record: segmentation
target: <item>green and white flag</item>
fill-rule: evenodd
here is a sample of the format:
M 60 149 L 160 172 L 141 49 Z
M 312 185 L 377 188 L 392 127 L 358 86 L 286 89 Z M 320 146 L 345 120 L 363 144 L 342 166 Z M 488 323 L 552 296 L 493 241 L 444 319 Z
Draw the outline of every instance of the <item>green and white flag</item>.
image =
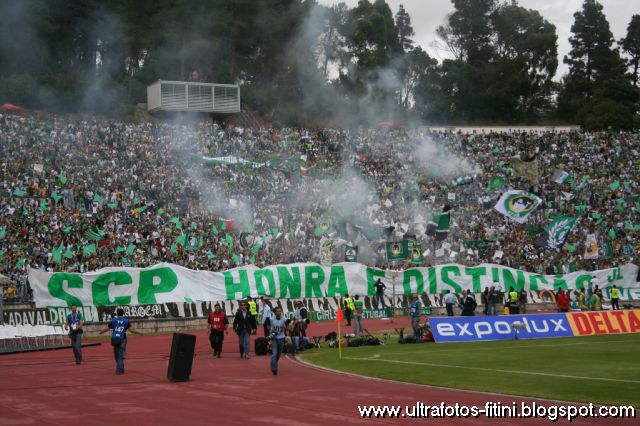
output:
M 251 248 L 255 243 L 256 238 L 254 234 L 249 232 L 242 232 L 240 236 L 240 245 L 243 250 L 245 250 Z
M 535 243 L 536 246 L 543 248 L 551 249 L 559 251 L 565 243 L 568 236 L 578 219 L 578 217 L 575 217 L 559 215 L 545 228 L 545 234 L 539 238 Z
M 451 214 L 449 206 L 445 206 L 442 213 L 434 215 L 428 223 L 425 231 L 426 235 L 435 236 L 436 240 L 440 241 L 444 240 L 448 236 L 450 228 L 450 214 Z
M 99 241 L 102 239 L 104 232 L 100 232 L 102 231 L 96 227 L 96 230 L 90 229 L 89 230 L 85 232 L 84 236 L 86 240 L 93 241 Z
M 424 260 L 423 254 L 422 251 L 422 244 L 414 244 L 412 248 L 410 253 L 411 255 L 411 262 L 413 266 L 419 266 L 423 264 Z
M 560 184 L 567 182 L 570 176 L 571 175 L 567 172 L 562 170 L 555 170 L 553 175 L 553 179 L 555 183 Z
M 357 262 L 358 254 L 358 246 L 345 245 L 345 262 Z
M 325 234 L 330 234 L 333 230 L 333 226 L 331 220 L 327 218 L 321 218 L 316 221 L 316 228 L 315 232 L 316 236 L 320 237 Z
M 495 209 L 502 214 L 518 223 L 526 223 L 531 213 L 538 207 L 543 204 L 543 200 L 539 197 L 526 191 L 520 190 L 510 190 L 503 194 L 495 206 Z
M 388 263 L 398 263 L 403 261 L 407 258 L 408 254 L 407 244 L 408 244 L 407 240 L 396 242 L 386 242 L 387 255 Z
M 505 185 L 506 181 L 506 179 L 502 176 L 498 176 L 493 179 L 485 189 L 485 192 L 490 192 L 501 187 Z

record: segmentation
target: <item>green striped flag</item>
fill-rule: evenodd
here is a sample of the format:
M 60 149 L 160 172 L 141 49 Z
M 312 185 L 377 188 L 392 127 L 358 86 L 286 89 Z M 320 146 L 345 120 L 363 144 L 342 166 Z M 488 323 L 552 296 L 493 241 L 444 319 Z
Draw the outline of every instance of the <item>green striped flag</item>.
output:
M 60 247 L 52 249 L 52 258 L 53 262 L 60 264 L 62 263 L 62 251 L 64 247 L 64 246 L 61 242 L 59 246 Z
M 64 257 L 68 259 L 69 259 L 73 258 L 74 254 L 72 250 L 69 248 L 68 247 L 64 254 Z
M 63 232 L 68 235 L 72 230 L 73 228 L 73 226 L 69 226 L 65 228 L 64 228 Z
M 118 246 L 115 251 L 116 256 L 117 255 L 125 251 L 125 248 L 121 246 Z
M 0 239 L 4 238 L 4 237 L 6 234 L 6 226 L 5 226 L 1 228 L 0 229 Z
M 84 235 L 85 239 L 92 241 L 99 241 L 101 240 L 103 235 L 104 235 L 104 231 L 99 230 L 95 231 L 93 229 L 89 229 L 91 230 L 86 231 Z
M 85 245 L 83 248 L 83 255 L 86 256 L 87 256 L 92 253 L 96 253 L 96 246 L 95 244 L 91 244 L 89 245 Z
M 180 219 L 177 217 L 171 217 L 167 222 L 174 223 L 176 227 L 176 229 L 181 230 L 182 230 L 182 225 Z
M 26 193 L 26 192 L 18 188 L 17 188 L 13 191 L 13 195 L 17 197 L 22 197 L 27 194 Z
M 57 183 L 60 185 L 63 185 L 67 183 L 67 179 L 65 175 L 64 174 L 60 174 L 57 179 Z
M 98 204 L 102 204 L 104 203 L 104 199 L 97 193 L 95 193 L 93 200 L 94 201 L 100 203 Z
M 135 245 L 133 244 L 129 244 L 126 249 L 126 251 L 128 255 L 132 255 L 133 254 L 135 249 Z
M 61 195 L 55 194 L 53 195 L 52 196 L 52 197 L 56 203 L 60 201 L 63 197 Z

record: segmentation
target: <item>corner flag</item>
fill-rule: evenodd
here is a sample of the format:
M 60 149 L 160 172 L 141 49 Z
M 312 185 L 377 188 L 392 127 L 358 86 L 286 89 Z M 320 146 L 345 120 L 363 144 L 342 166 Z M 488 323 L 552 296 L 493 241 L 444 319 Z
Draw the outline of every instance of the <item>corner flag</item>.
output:
M 343 312 L 340 306 L 338 306 L 338 309 L 336 315 L 336 321 L 338 325 L 338 341 L 339 357 L 341 360 L 341 332 L 340 328 L 341 322 L 342 321 L 344 317 Z

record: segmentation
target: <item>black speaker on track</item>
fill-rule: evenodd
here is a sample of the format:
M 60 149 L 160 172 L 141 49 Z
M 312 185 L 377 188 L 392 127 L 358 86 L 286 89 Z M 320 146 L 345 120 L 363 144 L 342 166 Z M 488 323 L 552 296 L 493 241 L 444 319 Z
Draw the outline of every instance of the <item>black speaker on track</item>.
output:
M 188 334 L 174 333 L 172 343 L 168 368 L 167 375 L 168 380 L 175 382 L 189 381 L 194 357 L 196 341 L 196 336 Z

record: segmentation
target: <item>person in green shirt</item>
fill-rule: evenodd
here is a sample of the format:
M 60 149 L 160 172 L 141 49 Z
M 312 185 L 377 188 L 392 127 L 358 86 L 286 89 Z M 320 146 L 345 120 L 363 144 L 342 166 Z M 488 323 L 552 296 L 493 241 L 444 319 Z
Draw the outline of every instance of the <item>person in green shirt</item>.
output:
M 611 293 L 611 302 L 612 310 L 619 310 L 619 304 L 618 306 L 619 300 L 619 290 L 615 284 L 612 286 Z
M 349 296 L 348 292 L 344 297 L 343 304 L 344 302 L 345 313 L 344 311 L 344 316 L 347 321 L 347 326 L 351 326 L 351 320 L 354 309 L 354 304 L 353 299 Z
M 518 314 L 519 312 L 519 307 L 518 303 L 519 293 L 513 288 L 515 287 L 510 287 L 509 295 L 509 299 L 510 305 L 509 303 L 510 314 Z
M 601 306 L 601 299 L 598 293 L 594 291 L 591 296 L 591 306 L 592 310 L 596 311 L 600 311 L 602 309 Z
M 358 295 L 354 296 L 354 300 L 355 299 L 353 303 L 354 307 L 354 335 L 358 336 L 364 336 L 364 331 L 362 323 L 362 317 L 364 306 L 363 302 L 359 300 L 359 296 Z
M 257 305 L 255 301 L 249 297 L 247 297 L 247 301 L 249 313 L 255 318 L 257 315 Z

